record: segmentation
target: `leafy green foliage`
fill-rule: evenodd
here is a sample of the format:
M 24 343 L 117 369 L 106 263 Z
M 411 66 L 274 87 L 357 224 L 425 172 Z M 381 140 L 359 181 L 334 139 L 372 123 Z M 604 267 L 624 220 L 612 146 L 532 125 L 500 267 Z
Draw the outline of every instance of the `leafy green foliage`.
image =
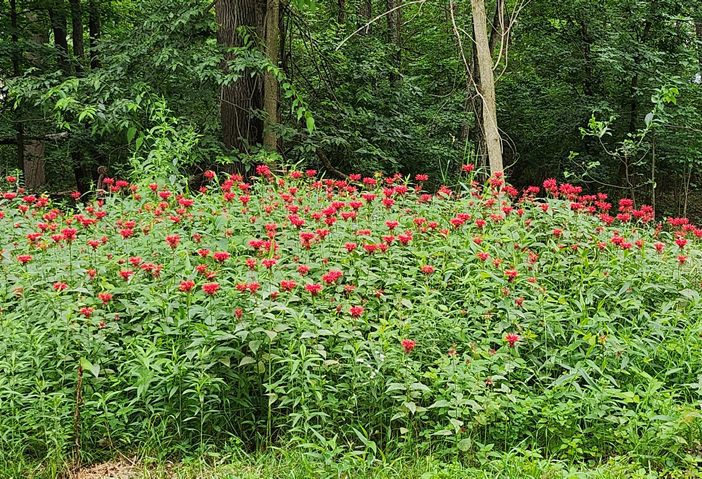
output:
M 536 199 L 534 188 L 522 194 L 493 177 L 485 188 L 473 183 L 473 171 L 454 192 L 444 187 L 435 196 L 414 188 L 400 176 L 343 181 L 307 179 L 297 170 L 278 178 L 261 165 L 251 185 L 240 177 L 218 178 L 212 171 L 202 192 L 190 195 L 168 180 L 142 185 L 108 179 L 105 197 L 74 209 L 56 210 L 47 199 L 4 193 L 0 231 L 8 239 L 0 266 L 4 285 L 0 291 L 0 464 L 5 471 L 36 461 L 60 466 L 79 440 L 84 461 L 141 449 L 164 458 L 175 453 L 236 445 L 253 449 L 288 444 L 330 458 L 351 454 L 369 463 L 391 451 L 420 451 L 469 463 L 491 461 L 517 447 L 564 461 L 598 460 L 618 455 L 661 468 L 688 467 L 696 462 L 702 435 L 700 411 L 700 313 L 699 230 L 682 219 L 671 219 L 667 227 L 653 228 L 650 209 L 622 201 L 616 218 L 609 216 L 606 196 L 587 196 L 571 185 L 546 182 L 550 199 Z

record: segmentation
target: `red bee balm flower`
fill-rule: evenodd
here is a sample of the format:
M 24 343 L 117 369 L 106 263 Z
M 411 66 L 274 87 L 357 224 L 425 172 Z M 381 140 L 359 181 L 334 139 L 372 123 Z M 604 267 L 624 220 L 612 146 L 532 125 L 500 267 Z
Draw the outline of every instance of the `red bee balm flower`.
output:
M 211 296 L 217 293 L 221 286 L 217 283 L 206 283 L 202 285 L 202 289 L 206 294 Z
M 325 283 L 330 284 L 334 283 L 335 282 L 343 276 L 343 272 L 336 270 L 330 270 L 330 271 L 323 275 L 322 278 Z
M 404 352 L 408 354 L 412 352 L 416 345 L 416 341 L 408 339 L 404 339 L 400 342 L 404 350 Z
M 321 292 L 322 288 L 321 284 L 317 284 L 314 283 L 305 285 L 305 289 L 311 294 L 315 296 Z
M 213 255 L 214 259 L 219 262 L 223 262 L 230 258 L 230 253 L 226 252 L 215 252 Z
M 360 306 L 352 306 L 350 309 L 350 315 L 355 318 L 356 318 L 360 317 L 363 313 L 364 312 L 364 308 Z
M 77 230 L 73 228 L 67 228 L 62 230 L 62 233 L 65 240 L 71 242 L 71 241 L 75 240 L 77 234 Z
M 270 259 L 265 259 L 261 261 L 261 263 L 265 268 L 270 269 L 277 263 L 277 260 L 273 258 L 268 258 Z
M 520 341 L 521 340 L 520 336 L 515 333 L 507 333 L 504 339 L 508 344 L 511 348 L 515 347 L 516 343 Z
M 189 292 L 194 288 L 195 284 L 195 282 L 191 280 L 185 280 L 180 282 L 179 289 L 182 292 Z
M 60 292 L 63 291 L 68 288 L 68 285 L 64 282 L 57 282 L 53 284 L 53 289 Z
M 427 275 L 432 274 L 435 270 L 435 268 L 433 266 L 429 265 L 422 265 L 420 269 L 422 273 L 427 274 Z
M 119 273 L 123 280 L 128 281 L 133 274 L 134 276 L 134 271 L 130 270 L 121 270 Z
M 504 273 L 506 277 L 507 276 L 509 282 L 513 282 L 517 277 L 518 275 L 518 271 L 514 269 L 508 269 L 507 271 L 506 269 Z
M 17 255 L 17 259 L 22 265 L 26 264 L 32 260 L 32 256 L 30 255 L 19 255 L 18 257 Z
M 173 235 L 169 235 L 166 237 L 166 241 L 169 245 L 171 248 L 175 248 L 179 244 L 180 240 L 181 239 L 179 235 L 175 234 Z
M 101 300 L 103 304 L 107 304 L 112 300 L 113 296 L 111 293 L 106 292 L 102 292 L 97 295 L 100 300 Z

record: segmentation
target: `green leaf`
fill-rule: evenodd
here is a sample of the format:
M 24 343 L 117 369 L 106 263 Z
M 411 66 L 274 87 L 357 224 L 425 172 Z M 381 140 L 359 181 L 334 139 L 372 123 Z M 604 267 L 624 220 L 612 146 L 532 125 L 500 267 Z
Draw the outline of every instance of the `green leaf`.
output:
M 471 448 L 472 444 L 472 440 L 468 438 L 465 438 L 458 442 L 457 447 L 459 450 L 464 452 L 469 450 Z
M 239 366 L 244 366 L 246 365 L 255 363 L 256 361 L 253 357 L 249 356 L 244 356 L 241 360 L 239 364 Z
M 83 370 L 87 370 L 88 371 L 96 378 L 99 376 L 100 368 L 99 364 L 94 364 L 90 362 L 87 358 L 81 357 L 80 360 L 80 366 L 81 366 Z
M 445 400 L 441 399 L 443 400 L 438 400 L 428 407 L 429 409 L 436 408 L 443 408 L 450 407 L 451 405 L 450 401 Z
M 262 341 L 258 340 L 253 340 L 248 343 L 249 348 L 253 354 L 256 354 L 262 343 Z
M 135 148 L 137 150 L 139 150 L 141 147 L 145 139 L 146 138 L 142 135 L 141 135 L 136 139 Z
M 304 116 L 306 116 L 306 127 L 309 133 L 313 133 L 315 129 L 315 121 L 311 114 L 308 113 Z

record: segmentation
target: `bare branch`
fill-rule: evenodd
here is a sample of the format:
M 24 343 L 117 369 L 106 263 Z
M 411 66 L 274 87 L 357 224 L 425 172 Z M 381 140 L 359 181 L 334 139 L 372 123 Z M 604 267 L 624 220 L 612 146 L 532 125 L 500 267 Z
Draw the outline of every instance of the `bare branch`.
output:
M 367 29 L 369 26 L 385 16 L 401 8 L 414 4 L 423 4 L 428 0 L 414 0 L 397 6 L 379 15 L 372 19 L 364 25 L 360 27 L 341 41 L 335 49 L 337 51 L 350 39 L 357 34 L 365 29 Z

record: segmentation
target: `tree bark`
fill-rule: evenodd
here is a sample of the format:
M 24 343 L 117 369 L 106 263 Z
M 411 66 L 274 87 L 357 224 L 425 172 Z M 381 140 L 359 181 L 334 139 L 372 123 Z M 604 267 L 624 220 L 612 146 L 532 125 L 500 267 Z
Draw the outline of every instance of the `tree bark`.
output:
M 476 92 L 479 91 L 481 81 L 477 55 L 477 49 L 473 41 L 471 52 L 470 73 L 468 79 L 466 97 L 464 104 L 464 109 L 466 113 L 472 111 L 475 119 L 475 127 L 471 128 L 467 119 L 463 124 L 461 131 L 461 139 L 465 142 L 472 141 L 476 149 L 475 153 L 480 157 L 486 150 L 485 140 L 483 134 L 483 113 L 482 100 L 476 96 Z M 504 35 L 505 15 L 505 5 L 504 0 L 497 0 L 493 17 L 492 28 L 490 29 L 489 44 L 489 52 L 493 55 L 497 45 L 498 39 Z
M 12 59 L 13 75 L 17 77 L 21 75 L 21 57 L 19 47 L 19 40 L 18 33 L 19 29 L 18 20 L 16 0 L 10 0 L 10 21 L 11 25 Z M 16 160 L 16 165 L 19 170 L 24 172 L 24 127 L 21 116 L 20 111 L 16 109 L 15 116 L 16 142 L 17 149 Z
M 224 145 L 227 150 L 245 153 L 250 151 L 251 146 L 262 142 L 263 125 L 260 119 L 251 113 L 262 108 L 262 99 L 261 82 L 258 74 L 252 76 L 250 71 L 244 71 L 236 81 L 226 81 L 222 84 L 220 94 L 220 112 Z M 217 40 L 220 45 L 227 50 L 233 47 L 242 47 L 244 43 L 239 31 L 240 27 L 245 27 L 255 32 L 259 30 L 262 18 L 262 10 L 255 0 L 217 0 L 215 7 L 218 30 Z M 227 63 L 235 57 L 228 50 L 224 56 L 223 69 L 225 73 L 229 73 Z
M 502 145 L 497 122 L 497 114 L 492 56 L 490 51 L 489 40 L 487 33 L 487 21 L 484 0 L 471 0 L 476 55 L 480 77 L 479 91 L 482 99 L 483 134 L 488 152 L 488 156 L 491 175 L 503 171 Z
M 346 0 L 338 0 L 338 8 L 337 21 L 340 25 L 345 23 L 346 19 Z
M 70 63 L 68 55 L 68 49 L 66 25 L 66 15 L 64 3 L 60 1 L 55 3 L 49 8 L 48 12 L 51 23 L 54 36 L 54 42 L 57 55 L 57 60 L 60 70 L 66 75 L 70 75 Z
M 267 123 L 264 131 L 263 142 L 264 148 L 270 151 L 277 151 L 278 147 L 278 137 L 273 127 L 279 123 L 279 107 L 280 89 L 278 80 L 272 72 L 267 72 L 264 77 L 264 108 Z M 266 56 L 275 67 L 279 67 L 280 43 L 280 0 L 268 0 L 265 25 Z
M 82 72 L 82 64 L 85 55 L 84 48 L 83 29 L 82 8 L 80 0 L 70 0 L 72 25 L 72 37 L 73 55 L 75 59 L 75 67 L 76 73 Z
M 489 47 L 492 56 L 494 54 L 498 39 L 504 35 L 505 17 L 505 0 L 497 0 L 489 39 Z M 501 51 L 503 47 L 501 44 Z
M 389 78 L 391 84 L 395 84 L 400 80 L 401 62 L 401 31 L 402 19 L 401 10 L 402 0 L 387 0 L 386 4 L 388 13 L 386 17 L 388 30 L 388 41 L 393 51 L 393 57 L 392 62 L 394 67 L 391 71 Z
M 590 97 L 594 96 L 595 86 L 595 80 L 593 72 L 593 62 L 591 50 L 593 42 L 594 41 L 588 27 L 588 23 L 584 20 L 580 20 L 580 35 L 582 40 L 584 77 L 583 84 L 583 90 L 586 96 Z
M 629 121 L 628 130 L 630 134 L 635 134 L 638 128 L 639 106 L 639 91 L 640 69 L 644 59 L 644 54 L 640 51 L 646 46 L 653 23 L 654 19 L 650 17 L 645 20 L 641 36 L 637 39 L 636 50 L 633 60 L 633 68 L 632 77 L 630 83 Z M 633 197 L 636 186 L 632 181 L 629 169 L 629 162 L 628 158 L 624 158 L 619 165 L 618 176 L 618 181 L 621 186 L 629 188 Z M 651 15 L 654 15 L 656 11 L 656 0 L 651 2 Z
M 96 69 L 100 67 L 100 63 L 97 46 L 101 35 L 101 24 L 100 13 L 97 0 L 89 0 L 88 8 L 89 40 L 89 45 L 90 65 L 92 69 Z
M 372 5 L 371 0 L 361 0 L 359 8 L 359 28 L 362 26 L 367 24 L 371 19 L 372 13 Z M 372 26 L 368 25 L 360 31 L 359 30 L 359 34 L 365 35 L 369 34 Z
M 698 56 L 699 60 L 700 70 L 700 75 L 702 75 L 702 18 L 695 19 L 695 28 L 697 43 Z
M 44 143 L 40 141 L 28 141 L 25 147 L 24 168 L 24 179 L 25 187 L 31 191 L 36 191 L 42 188 L 46 184 L 45 169 L 45 161 L 44 157 L 45 151 Z

